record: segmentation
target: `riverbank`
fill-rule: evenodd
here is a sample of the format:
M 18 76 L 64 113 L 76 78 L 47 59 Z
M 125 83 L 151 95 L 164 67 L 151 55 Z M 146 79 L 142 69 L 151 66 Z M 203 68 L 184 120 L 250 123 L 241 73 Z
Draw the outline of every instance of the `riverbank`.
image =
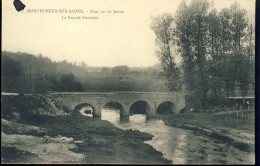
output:
M 175 127 L 187 125 L 195 125 L 195 126 L 204 128 L 209 129 L 213 128 L 231 129 L 238 130 L 242 132 L 250 134 L 254 134 L 255 130 L 255 124 L 254 113 L 250 112 L 251 114 L 249 119 L 246 115 L 243 119 L 240 117 L 236 117 L 236 113 L 234 110 L 231 116 L 228 112 L 222 112 L 214 113 L 210 112 L 202 113 L 197 112 L 191 113 L 176 114 L 166 115 L 162 115 L 158 116 L 161 118 L 169 125 L 175 126 Z M 245 115 L 246 110 L 243 114 Z
M 188 157 L 193 159 L 193 163 L 197 160 L 193 158 L 198 156 L 198 163 L 202 164 L 203 163 L 205 164 L 213 162 L 227 164 L 254 164 L 255 158 L 255 144 L 254 123 L 254 119 L 243 119 L 223 113 L 188 113 L 184 114 L 161 115 L 158 118 L 164 121 L 166 125 L 179 128 L 187 129 L 193 133 L 186 138 L 189 146 L 186 147 L 186 154 L 192 154 Z M 194 134 L 199 137 L 193 137 Z M 221 158 L 217 157 L 221 156 Z
M 135 164 L 170 164 L 171 161 L 163 158 L 162 154 L 154 149 L 149 145 L 145 144 L 144 141 L 151 140 L 153 136 L 149 134 L 137 131 L 119 129 L 107 121 L 103 121 L 97 118 L 86 117 L 76 113 L 73 114 L 54 101 L 50 97 L 36 95 L 38 96 L 2 96 L 1 129 L 2 137 L 1 139 L 2 163 L 80 163 L 84 164 L 88 163 Z

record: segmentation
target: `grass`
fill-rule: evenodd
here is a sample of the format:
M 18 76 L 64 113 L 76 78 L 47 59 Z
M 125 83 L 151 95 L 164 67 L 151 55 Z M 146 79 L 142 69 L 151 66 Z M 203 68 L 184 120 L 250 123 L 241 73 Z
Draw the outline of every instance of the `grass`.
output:
M 24 163 L 29 161 L 32 162 L 41 161 L 41 159 L 36 155 L 25 151 L 19 150 L 15 148 L 11 147 L 1 147 L 1 153 L 2 163 L 13 163 L 11 164 L 18 163 Z
M 175 114 L 168 116 L 161 116 L 162 120 L 163 118 L 167 124 L 174 125 L 182 125 L 187 124 L 194 125 L 199 127 L 208 128 L 229 128 L 239 130 L 248 133 L 252 134 L 254 133 L 254 129 L 255 123 L 253 119 L 249 119 L 245 118 L 246 119 L 236 118 L 235 116 L 227 114 L 206 113 L 189 113 L 185 114 Z

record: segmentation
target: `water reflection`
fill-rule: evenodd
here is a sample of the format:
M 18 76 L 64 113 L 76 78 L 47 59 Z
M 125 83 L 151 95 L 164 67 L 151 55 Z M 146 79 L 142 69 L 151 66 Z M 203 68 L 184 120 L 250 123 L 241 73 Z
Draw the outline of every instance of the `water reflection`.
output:
M 85 106 L 83 107 L 79 110 L 80 114 L 84 115 L 85 116 L 93 117 L 93 110 L 91 106 Z
M 120 118 L 120 110 L 112 109 L 102 109 L 101 115 L 101 119 L 109 121 L 117 127 L 126 130 L 132 129 L 133 130 L 137 130 L 151 134 L 154 136 L 152 140 L 146 141 L 145 142 L 153 147 L 157 150 L 163 153 L 164 157 L 168 159 L 173 161 L 174 164 L 178 163 L 179 164 L 185 164 L 186 162 L 184 152 L 185 141 L 186 133 L 181 129 L 166 126 L 162 120 L 147 118 L 145 114 L 134 114 L 129 116 L 129 120 L 124 118 Z
M 129 116 L 128 117 L 124 117 L 120 116 L 120 119 L 119 124 L 129 123 L 129 119 L 130 121 Z

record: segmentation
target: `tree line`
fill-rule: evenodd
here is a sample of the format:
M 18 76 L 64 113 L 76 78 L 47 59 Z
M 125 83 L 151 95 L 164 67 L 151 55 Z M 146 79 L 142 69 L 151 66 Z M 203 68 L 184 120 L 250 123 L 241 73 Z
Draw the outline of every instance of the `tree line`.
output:
M 52 62 L 49 58 L 40 56 L 42 55 L 35 56 L 31 54 L 23 53 L 13 53 L 5 51 L 2 51 L 2 71 L 1 75 L 2 79 L 1 87 L 3 92 L 31 93 L 44 93 L 48 91 L 83 91 L 82 85 L 71 71 L 75 71 L 80 72 L 84 71 L 84 64 L 82 67 L 76 66 L 73 64 L 65 61 L 59 62 Z
M 168 90 L 163 84 L 157 83 L 162 79 L 160 66 L 157 65 L 145 68 L 133 68 L 123 65 L 111 67 L 90 67 L 84 62 L 70 62 L 64 61 L 56 62 L 48 58 L 41 55 L 35 55 L 27 53 L 2 51 L 2 82 L 1 86 L 3 92 L 33 93 L 44 93 L 48 91 L 114 91 L 118 90 L 123 91 L 139 91 L 160 90 L 159 87 L 163 86 L 163 91 Z M 154 82 L 148 86 L 147 85 L 143 86 L 145 84 L 144 80 L 148 82 L 148 78 Z
M 234 89 L 239 88 L 241 96 L 246 97 L 250 84 L 254 89 L 255 75 L 255 42 L 254 38 L 255 32 L 252 22 L 247 15 L 247 11 L 241 8 L 238 2 L 235 1 L 229 8 L 224 8 L 219 12 L 210 4 L 208 0 L 192 0 L 188 2 L 183 0 L 174 16 L 166 13 L 158 16 L 154 18 L 150 26 L 156 36 L 156 41 L 158 48 L 156 52 L 164 72 L 164 75 L 167 79 L 167 84 L 172 91 L 178 91 L 185 90 L 187 106 L 190 107 L 205 110 L 215 106 L 223 104 L 230 96 L 234 95 Z M 176 65 L 174 58 L 177 55 L 181 56 L 182 60 L 181 65 L 183 70 L 180 70 Z

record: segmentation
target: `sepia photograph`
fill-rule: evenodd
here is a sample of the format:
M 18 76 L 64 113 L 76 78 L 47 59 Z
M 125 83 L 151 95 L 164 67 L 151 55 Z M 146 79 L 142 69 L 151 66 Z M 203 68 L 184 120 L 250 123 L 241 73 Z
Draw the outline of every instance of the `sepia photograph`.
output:
M 55 0 L 2 0 L 1 75 L 1 164 L 102 164 L 191 165 L 255 165 L 255 34 L 256 0 Z

